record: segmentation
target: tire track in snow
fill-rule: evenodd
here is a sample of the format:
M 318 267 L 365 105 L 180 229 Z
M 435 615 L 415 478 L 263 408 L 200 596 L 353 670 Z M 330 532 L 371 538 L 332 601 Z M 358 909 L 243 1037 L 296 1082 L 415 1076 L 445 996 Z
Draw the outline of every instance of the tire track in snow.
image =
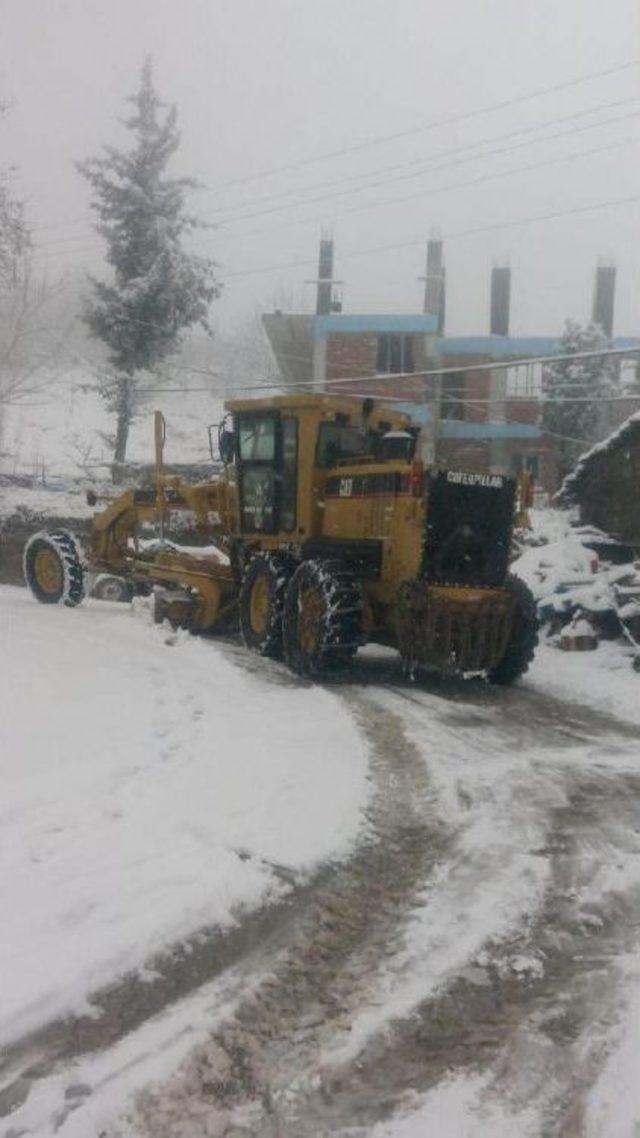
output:
M 298 1132 L 284 1130 L 292 1086 L 305 1081 L 325 1045 L 348 1030 L 356 1009 L 366 997 L 380 967 L 400 950 L 406 923 L 436 865 L 445 859 L 451 835 L 437 818 L 426 767 L 404 733 L 399 719 L 352 690 L 344 694 L 372 745 L 371 765 L 374 790 L 368 816 L 369 829 L 352 858 L 332 871 L 326 882 L 316 890 L 312 909 L 266 983 L 236 1009 L 235 1015 L 196 1052 L 168 1087 L 142 1095 L 133 1124 L 136 1132 L 157 1136 L 180 1133 L 185 1127 L 191 1138 L 226 1134 L 228 1126 L 247 1125 L 245 1133 L 266 1136 Z
M 630 853 L 640 862 L 638 841 L 628 851 L 629 835 L 640 830 L 640 778 L 628 774 L 613 787 L 607 778 L 579 775 L 569 788 L 566 805 L 555 810 L 547 847 L 539 853 L 550 858 L 551 872 L 542 907 L 518 936 L 488 944 L 473 964 L 418 1007 L 412 1017 L 394 1023 L 390 1031 L 371 1040 L 354 1061 L 324 1070 L 322 1104 L 313 1096 L 304 1103 L 303 1113 L 310 1126 L 300 1134 L 338 1133 L 349 1119 L 349 1135 L 368 1134 L 373 1123 L 391 1116 L 416 1092 L 423 1093 L 454 1073 L 485 1073 L 487 1102 L 502 1102 L 506 1114 L 533 1108 L 540 1116 L 540 1138 L 581 1138 L 585 1133 L 585 1096 L 597 1076 L 606 1054 L 608 1030 L 616 1017 L 624 983 L 616 962 L 637 949 L 640 938 L 640 873 L 627 888 L 613 889 L 597 881 L 603 856 L 612 861 Z M 611 819 L 624 819 L 619 829 Z
M 574 706 L 561 723 L 555 723 L 560 701 L 537 702 L 532 724 L 511 723 L 498 741 L 498 767 L 507 756 L 514 739 L 536 732 L 538 752 L 529 757 L 531 796 L 548 833 L 543 844 L 529 852 L 549 866 L 546 887 L 517 934 L 492 937 L 470 965 L 442 977 L 434 992 L 411 1011 L 391 989 L 382 994 L 386 1004 L 372 1020 L 379 1030 L 358 1046 L 358 1021 L 342 1062 L 329 1052 L 312 1083 L 300 1088 L 281 1134 L 295 1136 L 334 1134 L 365 1135 L 375 1123 L 395 1113 L 407 1098 L 426 1091 L 456 1070 L 487 1073 L 487 1094 L 516 1113 L 531 1108 L 540 1115 L 540 1138 L 578 1138 L 585 1133 L 585 1098 L 605 1058 L 607 1031 L 616 1015 L 624 984 L 617 965 L 640 941 L 640 777 L 633 770 L 637 756 L 637 733 L 614 720 Z M 491 729 L 493 697 L 486 718 L 467 708 L 440 717 L 448 722 L 450 740 L 473 734 L 476 748 L 463 771 L 455 770 L 456 793 L 469 802 L 484 788 L 472 764 L 483 762 L 482 732 Z M 526 780 L 515 780 L 507 762 L 502 773 L 515 792 L 516 813 L 506 819 L 520 830 L 525 845 L 535 835 L 524 825 Z M 414 688 L 408 702 L 434 716 L 434 698 Z M 556 743 L 556 761 L 546 761 L 540 751 Z M 438 723 L 431 720 L 428 744 L 438 743 Z M 455 767 L 456 744 L 452 742 L 445 761 Z M 393 706 L 395 693 L 380 694 L 382 704 Z M 527 692 L 518 693 L 517 704 L 526 708 Z M 497 804 L 506 809 L 507 796 L 496 794 Z M 451 901 L 455 901 L 454 878 L 450 877 Z M 478 849 L 477 868 L 481 871 L 484 861 Z M 410 716 L 404 725 L 413 739 Z M 430 762 L 436 788 L 439 780 Z
M 412 984 L 404 1007 L 393 984 L 378 986 L 387 961 L 392 979 L 400 971 L 400 988 L 417 956 L 407 951 L 407 910 L 397 919 L 387 952 L 367 956 L 366 937 L 342 962 L 331 959 L 330 940 L 320 941 L 320 961 L 298 960 L 300 976 L 287 968 L 200 1053 L 166 1095 L 148 1097 L 136 1121 L 145 1133 L 175 1138 L 184 1119 L 190 1135 L 242 1134 L 278 1138 L 316 1138 L 343 1133 L 356 1137 L 402 1108 L 407 1096 L 423 1093 L 454 1072 L 484 1072 L 488 1094 L 510 1112 L 533 1107 L 540 1117 L 540 1138 L 577 1138 L 584 1134 L 584 1098 L 604 1059 L 607 1027 L 615 1016 L 620 993 L 616 960 L 639 943 L 640 914 L 640 778 L 624 766 L 636 755 L 637 734 L 631 727 L 581 707 L 520 691 L 504 693 L 483 689 L 452 689 L 450 700 L 403 686 L 375 697 L 381 712 L 368 720 L 374 735 L 388 707 L 392 734 L 402 728 L 416 750 L 416 728 L 399 704 L 413 705 L 428 744 L 429 770 L 443 806 L 457 801 L 459 826 L 446 830 L 440 857 L 410 899 L 413 911 L 436 921 L 448 915 L 432 903 L 439 889 L 443 902 L 472 904 L 472 889 L 485 890 L 494 882 L 503 887 L 502 871 L 519 846 L 525 847 L 521 875 L 536 861 L 542 866 L 536 889 L 518 905 L 510 893 L 511 912 L 485 929 L 483 949 L 426 979 L 422 1000 Z M 463 846 L 478 809 L 511 834 L 511 847 L 497 842 L 496 857 L 487 859 L 480 844 Z M 637 857 L 637 881 L 612 880 L 612 866 Z M 367 1003 L 374 1010 L 373 1027 L 358 1046 L 358 1009 Z M 349 904 L 332 916 L 349 927 L 354 907 Z M 341 1062 L 335 1040 L 356 1035 Z M 384 752 L 391 742 L 383 733 L 375 745 Z M 329 1005 L 312 988 L 324 992 L 329 978 Z M 365 963 L 359 984 L 353 962 Z
M 407 1092 L 424 1092 L 452 1071 L 483 1070 L 489 1093 L 518 1109 L 529 1101 L 545 1107 L 544 1138 L 575 1138 L 583 1133 L 583 1099 L 604 1057 L 604 1032 L 617 1007 L 616 957 L 635 944 L 640 901 L 635 885 L 599 880 L 599 867 L 636 851 L 634 834 L 640 831 L 640 783 L 632 772 L 607 767 L 608 757 L 636 756 L 637 731 L 588 709 L 519 689 L 507 692 L 434 683 L 427 692 L 400 681 L 397 667 L 384 694 L 375 690 L 383 670 L 367 661 L 354 674 L 360 688 L 339 687 L 372 740 L 375 789 L 368 836 L 347 864 L 330 866 L 281 906 L 259 915 L 252 931 L 245 921 L 227 944 L 205 946 L 203 968 L 191 971 L 189 948 L 177 970 L 172 963 L 149 1001 L 123 986 L 114 1002 L 113 1039 L 132 1028 L 215 973 L 223 950 L 222 969 L 244 957 L 258 969 L 273 954 L 273 973 L 162 1092 L 142 1096 L 133 1131 L 165 1138 L 233 1133 L 279 1138 L 368 1133 L 372 1125 L 403 1106 Z M 475 813 L 488 807 L 530 845 L 526 855 L 547 870 L 546 886 L 524 924 L 489 939 L 476 959 L 443 970 L 435 985 L 394 1018 L 380 977 L 410 971 L 411 917 L 427 911 L 437 889 L 444 900 L 470 903 L 473 892 L 498 876 L 501 862 L 474 864 L 478 842 L 463 846 Z M 341 1062 L 335 1041 L 351 1037 L 360 1008 L 375 1009 L 375 1000 L 383 1002 L 377 1030 Z M 100 1022 L 88 1020 L 81 1031 L 65 1026 L 67 1042 L 76 1032 L 82 1051 L 111 1042 Z M 281 668 L 250 658 L 251 668 L 273 683 L 295 683 Z M 494 749 L 495 794 L 479 766 Z M 432 747 L 425 764 L 418 751 L 421 737 Z M 543 746 L 555 748 L 557 763 L 544 760 Z M 449 820 L 438 822 L 435 798 Z M 531 829 L 517 831 L 525 816 Z M 233 647 L 241 666 L 246 655 Z
M 172 1004 L 239 962 L 257 972 L 273 958 L 276 962 L 273 976 L 256 998 L 238 1009 L 238 1025 L 249 1020 L 253 1029 L 225 1027 L 225 1046 L 240 1056 L 235 1030 L 245 1039 L 260 1031 L 265 1042 L 276 1032 L 285 1047 L 289 1031 L 296 1033 L 296 1049 L 302 1049 L 311 1023 L 324 1021 L 328 1034 L 342 1030 L 378 962 L 397 951 L 402 923 L 438 857 L 445 856 L 447 830 L 433 819 L 427 772 L 415 749 L 405 740 L 400 723 L 355 693 L 347 697 L 365 733 L 372 740 L 371 773 L 373 792 L 362 837 L 352 856 L 343 862 L 326 865 L 305 884 L 294 884 L 285 900 L 240 917 L 237 928 L 225 934 L 207 929 L 173 951 L 150 961 L 146 976 L 133 975 L 95 995 L 91 1003 L 98 1013 L 59 1020 L 7 1050 L 0 1068 L 6 1085 L 0 1095 L 0 1113 L 8 1114 L 25 1101 L 34 1085 L 67 1069 L 72 1087 L 74 1063 L 94 1051 L 111 1047 Z M 81 1097 L 59 1105 L 58 1120 L 84 1105 Z M 275 668 L 275 682 L 282 682 L 279 669 Z M 276 867 L 286 880 L 286 868 Z

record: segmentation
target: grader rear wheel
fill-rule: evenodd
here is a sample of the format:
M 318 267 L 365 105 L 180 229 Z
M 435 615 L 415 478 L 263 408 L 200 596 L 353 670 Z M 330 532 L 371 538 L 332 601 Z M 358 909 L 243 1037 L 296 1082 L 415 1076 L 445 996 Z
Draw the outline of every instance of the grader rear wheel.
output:
M 71 534 L 66 531 L 56 531 L 51 533 L 41 532 L 30 538 L 25 547 L 23 558 L 23 566 L 25 581 L 39 603 L 50 604 L 64 603 L 67 607 L 74 607 L 81 603 L 84 596 L 85 568 L 80 546 Z
M 526 672 L 533 657 L 538 640 L 538 632 L 539 624 L 536 605 L 533 595 L 524 581 L 514 575 L 508 575 L 505 585 L 514 598 L 515 608 L 511 634 L 503 657 L 492 671 L 487 676 L 491 683 L 502 685 L 511 684 Z
M 283 630 L 285 659 L 291 668 L 302 675 L 316 675 L 333 671 L 349 664 L 362 640 L 361 628 L 363 600 L 361 582 L 339 562 L 308 561 L 301 564 L 293 576 L 287 590 L 283 619 Z
M 282 617 L 286 587 L 293 571 L 293 562 L 284 555 L 263 553 L 252 558 L 244 574 L 239 595 L 239 611 L 241 632 L 245 644 L 265 657 L 280 658 L 282 654 Z

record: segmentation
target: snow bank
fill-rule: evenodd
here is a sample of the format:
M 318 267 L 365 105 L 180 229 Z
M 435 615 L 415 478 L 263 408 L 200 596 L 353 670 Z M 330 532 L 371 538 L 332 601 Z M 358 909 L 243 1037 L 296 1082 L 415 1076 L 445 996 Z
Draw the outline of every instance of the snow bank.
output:
M 511 571 L 526 582 L 538 602 L 554 596 L 558 587 L 570 583 L 575 587 L 588 587 L 594 584 L 594 570 L 597 559 L 593 551 L 585 547 L 582 540 L 571 527 L 569 514 L 560 510 L 531 511 L 534 544 L 526 549 L 511 565 Z
M 0 954 L 3 994 L 2 1037 L 10 1039 L 57 1015 L 81 1009 L 87 994 L 204 925 L 230 925 L 240 905 L 256 906 L 283 889 L 273 865 L 305 872 L 326 859 L 343 854 L 355 839 L 367 795 L 366 750 L 357 729 L 332 693 L 286 682 L 274 664 L 274 683 L 251 676 L 229 662 L 223 646 L 155 628 L 126 606 L 90 601 L 76 610 L 38 605 L 24 590 L 0 586 L 0 648 L 4 680 L 0 697 L 0 770 L 3 792 L 0 810 L 0 901 L 3 920 Z
M 572 528 L 570 512 L 561 510 L 531 511 L 533 544 L 512 564 L 511 569 L 527 583 L 538 603 L 539 610 L 544 614 L 594 614 L 614 612 L 616 607 L 615 584 L 635 570 L 633 565 L 605 565 L 584 543 L 591 540 L 606 545 L 606 536 L 589 527 Z M 631 668 L 634 653 L 620 631 L 620 640 L 600 640 L 597 650 L 592 652 L 561 652 L 551 639 L 546 639 L 543 628 L 537 652 L 523 682 L 553 696 L 591 705 L 607 713 L 640 723 L 640 676 Z M 618 609 L 619 613 L 627 617 L 635 615 L 636 602 L 632 600 Z
M 558 698 L 588 705 L 605 713 L 625 719 L 640 726 L 640 675 L 632 669 L 633 650 L 621 643 L 601 641 L 594 652 L 564 652 L 542 640 L 524 680 L 527 686 Z

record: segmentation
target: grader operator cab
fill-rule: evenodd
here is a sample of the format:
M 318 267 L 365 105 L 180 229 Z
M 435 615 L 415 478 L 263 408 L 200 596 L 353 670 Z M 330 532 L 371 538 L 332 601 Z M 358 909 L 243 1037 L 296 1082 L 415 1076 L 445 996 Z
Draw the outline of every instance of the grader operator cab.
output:
M 407 668 L 434 668 L 444 673 L 483 674 L 495 683 L 510 683 L 526 670 L 538 639 L 535 606 L 527 586 L 507 573 L 516 483 L 505 476 L 422 468 L 419 431 L 409 417 L 373 399 L 297 395 L 266 400 L 231 400 L 219 432 L 220 473 L 210 481 L 195 485 L 164 471 L 164 419 L 156 411 L 156 471 L 153 486 L 127 490 L 94 517 L 87 557 L 69 532 L 38 533 L 27 543 L 24 560 L 26 581 L 39 601 L 75 605 L 82 599 L 85 571 L 119 574 L 136 589 L 155 593 L 160 614 L 194 631 L 214 630 L 237 618 L 245 644 L 265 656 L 282 657 L 298 673 L 315 676 L 348 664 L 360 646 L 371 641 L 397 647 Z M 197 527 L 218 549 L 201 551 L 172 546 L 163 539 L 176 512 L 191 510 Z M 151 525 L 157 540 L 143 540 Z

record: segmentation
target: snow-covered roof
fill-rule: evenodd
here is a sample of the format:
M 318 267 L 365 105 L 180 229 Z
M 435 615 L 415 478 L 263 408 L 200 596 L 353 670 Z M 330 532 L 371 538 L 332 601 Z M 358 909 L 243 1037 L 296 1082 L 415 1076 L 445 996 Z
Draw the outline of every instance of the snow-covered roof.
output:
M 584 471 L 594 457 L 612 449 L 616 444 L 624 441 L 627 435 L 640 425 L 640 411 L 636 411 L 631 415 L 607 437 L 594 445 L 580 457 L 575 468 L 565 479 L 557 496 L 559 500 L 571 498 L 572 492 Z

